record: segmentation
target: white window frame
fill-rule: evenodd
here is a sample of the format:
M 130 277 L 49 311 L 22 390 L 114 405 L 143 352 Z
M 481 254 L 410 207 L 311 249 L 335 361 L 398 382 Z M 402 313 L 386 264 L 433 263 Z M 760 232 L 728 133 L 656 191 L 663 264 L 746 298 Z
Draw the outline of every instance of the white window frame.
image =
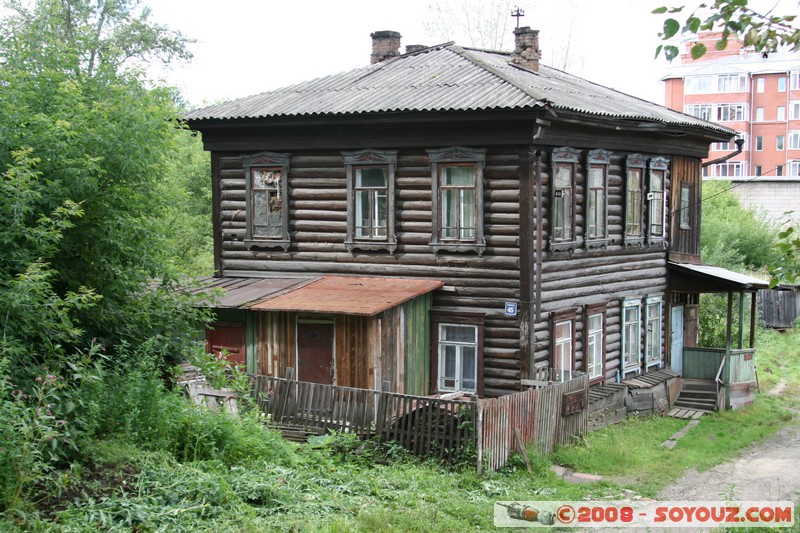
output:
M 795 70 L 790 73 L 790 84 L 791 90 L 796 90 L 800 89 L 800 70 Z
M 476 395 L 478 388 L 478 382 L 480 378 L 478 374 L 479 367 L 478 363 L 479 353 L 479 329 L 477 325 L 470 324 L 448 323 L 438 323 L 438 352 L 439 362 L 438 367 L 437 386 L 439 391 L 445 391 L 454 392 L 458 391 Z M 474 332 L 474 342 L 452 341 L 443 340 L 444 327 L 454 327 L 470 329 Z M 463 386 L 464 364 L 464 348 L 472 348 L 474 351 L 474 385 L 472 388 Z M 445 361 L 447 347 L 454 347 L 456 351 L 455 364 L 455 376 L 444 376 L 446 366 Z M 447 381 L 453 381 L 453 386 L 446 386 Z
M 754 141 L 755 148 L 754 146 L 755 151 L 762 151 L 763 149 L 763 136 L 754 136 Z
M 584 370 L 588 373 L 590 381 L 598 381 L 604 379 L 604 373 L 606 350 L 605 344 L 606 326 L 606 305 L 600 306 L 588 306 L 586 312 L 585 325 L 585 339 Z M 599 328 L 591 328 L 592 318 L 599 318 Z
M 714 106 L 711 104 L 693 104 L 684 106 L 684 113 L 695 117 L 700 119 L 709 121 L 712 120 L 712 116 L 714 113 Z
M 776 120 L 779 121 L 785 121 L 786 119 L 786 107 L 784 106 L 777 106 L 776 111 Z
M 796 177 L 800 177 L 800 161 L 793 161 L 789 163 L 788 168 L 787 176 Z
M 764 77 L 760 77 L 756 79 L 756 92 L 759 93 L 763 93 L 765 90 L 765 79 Z
M 793 130 L 789 132 L 787 142 L 787 148 L 790 150 L 796 150 L 800 149 L 800 130 Z
M 786 78 L 784 77 L 779 77 L 777 81 L 778 89 L 777 87 L 778 92 L 786 92 Z
M 758 122 L 762 122 L 765 120 L 764 109 L 763 107 L 757 107 L 755 111 L 755 114 L 754 121 Z
M 776 150 L 779 151 L 784 151 L 786 145 L 785 140 L 785 136 L 783 135 L 777 135 L 776 138 Z
M 621 311 L 621 321 L 622 337 L 621 352 L 623 373 L 626 373 L 640 370 L 641 360 L 641 326 L 642 302 L 640 298 L 632 298 L 623 300 Z M 628 317 L 628 310 L 635 310 L 634 315 L 630 320 Z
M 789 118 L 792 120 L 800 120 L 800 100 L 792 100 L 789 104 Z
M 745 175 L 747 167 L 747 161 L 730 161 L 728 162 L 715 164 L 704 168 L 704 176 L 711 177 L 739 177 Z
M 645 333 L 644 362 L 646 369 L 655 366 L 660 366 L 663 362 L 663 345 L 662 341 L 663 325 L 663 298 L 654 296 L 646 298 L 645 317 L 646 328 Z

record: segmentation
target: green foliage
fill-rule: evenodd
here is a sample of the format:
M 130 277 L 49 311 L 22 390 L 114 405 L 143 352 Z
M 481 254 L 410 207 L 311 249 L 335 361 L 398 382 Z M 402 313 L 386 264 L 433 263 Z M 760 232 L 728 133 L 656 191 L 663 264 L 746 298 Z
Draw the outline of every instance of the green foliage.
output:
M 679 34 L 687 39 L 696 36 L 699 32 L 716 31 L 721 33 L 721 38 L 716 45 L 717 50 L 724 50 L 729 39 L 734 37 L 742 40 L 745 46 L 751 46 L 758 52 L 773 52 L 782 47 L 789 47 L 793 50 L 800 50 L 800 30 L 791 25 L 797 16 L 793 14 L 774 15 L 770 12 L 762 13 L 750 7 L 748 0 L 716 0 L 711 4 L 701 3 L 685 20 L 683 24 L 676 17 L 684 11 L 684 6 L 669 8 L 662 6 L 651 12 L 658 15 L 670 14 L 664 21 L 664 29 L 659 35 L 664 41 L 668 41 Z M 679 56 L 680 50 L 676 45 L 658 45 L 656 52 L 656 58 L 663 53 L 666 59 L 670 61 Z M 691 50 L 692 59 L 700 59 L 707 51 L 705 45 L 696 42 Z
M 778 234 L 778 240 L 775 244 L 775 249 L 778 255 L 778 260 L 769 268 L 770 276 L 770 287 L 774 287 L 780 284 L 787 284 L 792 285 L 800 283 L 800 232 L 795 226 L 788 226 Z

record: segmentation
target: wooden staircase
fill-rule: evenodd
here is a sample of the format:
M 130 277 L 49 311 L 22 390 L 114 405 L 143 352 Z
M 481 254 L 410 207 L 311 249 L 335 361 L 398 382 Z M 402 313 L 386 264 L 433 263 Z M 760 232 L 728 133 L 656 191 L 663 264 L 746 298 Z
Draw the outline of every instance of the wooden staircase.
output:
M 690 379 L 683 379 L 682 388 L 680 393 L 674 404 L 674 409 L 685 410 L 707 413 L 716 411 L 717 392 L 714 380 Z M 671 410 L 669 414 L 674 416 Z

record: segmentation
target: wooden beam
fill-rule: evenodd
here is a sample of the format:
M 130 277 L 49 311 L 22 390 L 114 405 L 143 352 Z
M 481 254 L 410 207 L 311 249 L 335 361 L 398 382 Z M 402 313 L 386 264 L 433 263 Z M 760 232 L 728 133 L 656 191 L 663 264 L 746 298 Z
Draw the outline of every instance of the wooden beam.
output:
M 739 291 L 739 313 L 738 334 L 737 345 L 738 349 L 743 349 L 743 338 L 744 316 L 744 291 Z
M 728 291 L 727 309 L 726 332 L 726 355 L 730 355 L 731 351 L 732 339 L 732 319 L 733 299 L 733 295 L 732 291 Z
M 757 307 L 757 300 L 755 292 L 751 292 L 751 300 L 750 323 L 749 348 L 754 348 L 755 340 L 755 326 Z

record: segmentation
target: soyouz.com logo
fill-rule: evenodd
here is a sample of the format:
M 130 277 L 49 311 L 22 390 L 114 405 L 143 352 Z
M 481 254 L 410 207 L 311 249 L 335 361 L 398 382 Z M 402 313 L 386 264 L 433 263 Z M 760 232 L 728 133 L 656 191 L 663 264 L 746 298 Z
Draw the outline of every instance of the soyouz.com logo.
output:
M 499 527 L 676 527 L 790 527 L 794 525 L 794 503 L 790 501 L 739 501 L 735 502 L 717 501 L 700 502 L 678 501 L 640 501 L 632 502 L 610 501 L 501 501 L 494 504 L 494 526 Z

